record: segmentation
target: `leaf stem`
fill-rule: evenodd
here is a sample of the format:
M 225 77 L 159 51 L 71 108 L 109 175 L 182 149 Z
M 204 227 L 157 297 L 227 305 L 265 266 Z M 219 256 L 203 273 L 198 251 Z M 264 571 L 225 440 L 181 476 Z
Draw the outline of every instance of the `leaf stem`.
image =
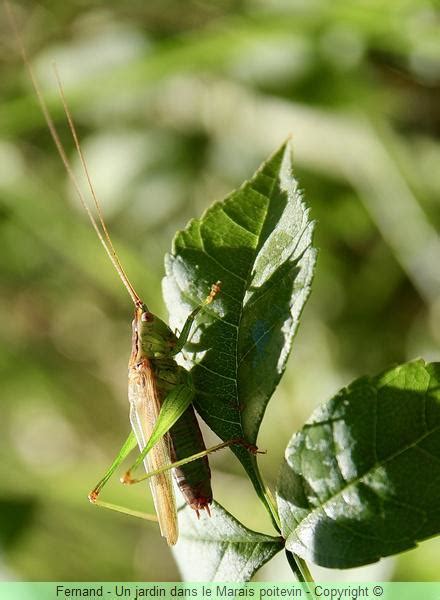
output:
M 256 477 L 260 487 L 261 495 L 260 497 L 275 526 L 276 529 L 281 532 L 281 522 L 276 503 L 272 493 L 270 489 L 266 484 L 259 470 L 257 461 L 255 461 L 255 471 Z
M 266 484 L 259 469 L 257 461 L 255 459 L 255 474 L 259 484 L 261 493 L 260 497 L 276 528 L 281 532 L 281 522 L 275 499 L 270 489 Z M 310 583 L 314 583 L 314 580 L 307 564 L 305 560 L 286 549 L 285 551 L 287 559 L 292 571 L 297 578 L 299 582 Z
M 292 571 L 300 583 L 302 583 L 305 591 L 311 598 L 316 598 L 314 590 L 309 584 L 314 582 L 313 578 L 308 567 L 308 566 L 304 560 L 290 551 L 285 548 L 285 552 L 288 563 Z

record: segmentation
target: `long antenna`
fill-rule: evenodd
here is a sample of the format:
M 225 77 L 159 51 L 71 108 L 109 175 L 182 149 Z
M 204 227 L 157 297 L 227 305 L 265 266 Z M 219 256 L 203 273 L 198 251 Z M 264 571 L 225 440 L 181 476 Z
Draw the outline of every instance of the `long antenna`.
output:
M 76 147 L 82 163 L 98 214 L 103 234 L 86 201 L 79 185 L 59 136 L 31 64 L 19 32 L 13 11 L 8 1 L 4 0 L 6 11 L 13 31 L 17 40 L 22 58 L 28 72 L 41 109 L 49 130 L 67 173 L 74 187 L 81 204 L 86 212 L 93 227 L 99 239 L 107 253 L 113 265 L 136 307 L 140 307 L 144 304 L 130 282 L 121 264 L 113 245 L 103 217 L 101 208 L 93 187 L 70 112 L 67 105 L 58 72 L 55 70 L 63 106 Z
M 102 209 L 93 185 L 84 155 L 82 151 L 76 129 L 71 112 L 68 106 L 64 90 L 56 63 L 52 63 L 59 90 L 59 92 L 63 107 L 76 148 L 79 157 L 87 180 L 90 192 L 92 196 L 103 232 L 109 248 L 119 268 L 118 272 L 129 287 L 132 293 L 131 295 L 136 297 L 140 303 L 139 298 L 127 276 L 114 247 L 103 216 Z

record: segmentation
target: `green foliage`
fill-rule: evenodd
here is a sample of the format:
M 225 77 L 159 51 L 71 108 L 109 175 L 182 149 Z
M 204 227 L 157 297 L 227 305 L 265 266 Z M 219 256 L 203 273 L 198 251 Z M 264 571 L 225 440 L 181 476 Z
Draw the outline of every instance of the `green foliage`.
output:
M 194 512 L 187 506 L 179 511 L 179 524 L 181 531 L 179 541 L 174 552 L 184 579 L 188 581 L 218 581 L 241 582 L 249 581 L 253 574 L 279 551 L 284 547 L 284 540 L 252 531 L 245 527 L 215 501 L 212 505 L 212 516 L 202 515 L 200 520 L 194 519 Z
M 224 289 L 192 342 L 185 347 L 197 391 L 197 409 L 206 422 L 223 440 L 240 438 L 254 444 L 267 403 L 281 377 L 301 312 L 309 293 L 316 253 L 311 246 L 312 224 L 301 200 L 291 170 L 291 149 L 286 144 L 262 166 L 253 178 L 225 200 L 212 206 L 200 220 L 194 220 L 174 239 L 173 252 L 166 259 L 165 296 L 175 323 L 181 327 L 188 311 L 197 305 L 212 280 L 222 279 Z M 277 492 L 279 516 L 287 550 L 322 566 L 344 568 L 358 566 L 413 547 L 415 543 L 439 532 L 440 472 L 440 396 L 438 391 L 440 365 L 420 361 L 403 365 L 375 377 L 362 377 L 316 411 L 301 431 L 291 439 L 279 477 Z M 183 544 L 176 556 L 184 574 L 191 556 L 198 555 L 201 572 L 217 579 L 246 580 L 267 560 L 267 546 L 260 547 L 258 534 L 246 531 L 247 544 L 238 543 L 232 558 L 217 568 L 218 558 L 229 552 L 231 517 L 218 506 L 219 518 L 211 524 L 205 520 L 196 525 L 188 515 L 182 522 L 183 537 L 191 540 L 190 550 Z M 236 452 L 254 484 L 257 492 L 278 524 L 257 468 L 256 458 L 243 448 Z M 249 565 L 246 573 L 227 566 L 240 560 Z M 301 573 L 301 561 L 293 556 L 294 571 Z M 252 563 L 248 563 L 249 545 L 253 544 Z M 198 546 L 209 543 L 210 553 Z M 270 547 L 273 553 L 280 549 L 280 544 Z M 240 543 L 241 535 L 232 538 Z
M 201 219 L 191 221 L 185 230 L 177 234 L 173 244 L 173 251 L 166 259 L 165 297 L 171 316 L 171 324 L 181 329 L 189 310 L 198 305 L 214 281 L 221 280 L 222 292 L 210 307 L 207 318 L 185 350 L 189 357 L 185 363 L 191 370 L 196 391 L 195 406 L 204 420 L 223 441 L 238 438 L 255 445 L 259 428 L 268 402 L 283 372 L 302 309 L 309 293 L 316 253 L 311 246 L 313 225 L 310 221 L 291 171 L 292 152 L 289 144 L 285 144 L 258 170 L 254 177 L 222 202 L 214 204 Z M 254 457 L 244 448 L 235 445 L 234 450 L 251 478 L 259 494 L 263 495 Z
M 286 450 L 286 457 L 278 479 L 278 504 L 287 548 L 322 566 L 337 568 L 347 568 L 375 561 L 382 557 L 409 549 L 418 542 L 440 532 L 440 363 L 426 364 L 420 360 L 399 366 L 374 377 L 361 377 L 315 411 L 301 431 L 293 436 Z
M 387 365 L 401 364 L 416 356 L 438 361 L 440 340 L 438 254 L 429 232 L 440 225 L 439 194 L 439 27 L 434 0 L 263 2 L 256 0 L 184 3 L 177 1 L 120 3 L 100 0 L 83 4 L 68 1 L 16 4 L 19 26 L 70 157 L 74 150 L 53 84 L 52 61 L 58 64 L 90 169 L 116 248 L 133 283 L 154 313 L 166 316 L 160 292 L 164 255 L 175 232 L 242 181 L 291 132 L 295 145 L 295 172 L 318 224 L 313 242 L 321 249 L 311 295 L 294 352 L 265 415 L 257 443 L 269 452 L 259 460 L 269 484 L 276 480 L 280 459 L 292 432 L 298 430 L 317 405 L 360 374 L 381 372 Z M 67 178 L 57 156 L 18 55 L 14 39 L 3 17 L 0 104 L 0 358 L 2 413 L 0 421 L 1 497 L 11 502 L 0 527 L 18 542 L 3 544 L 2 565 L 11 577 L 22 580 L 178 580 L 180 576 L 172 556 L 154 526 L 92 508 L 85 497 L 129 431 L 124 382 L 129 351 L 131 310 L 125 293 L 68 190 Z M 226 450 L 212 460 L 215 496 L 253 530 L 262 530 L 258 500 L 239 465 Z M 416 580 L 438 579 L 439 538 L 349 577 Z M 108 498 L 141 511 L 153 509 L 144 485 L 125 487 L 110 482 Z M 289 579 L 289 567 L 278 560 L 275 571 L 265 565 L 266 579 Z M 18 498 L 35 502 L 35 519 L 25 519 Z

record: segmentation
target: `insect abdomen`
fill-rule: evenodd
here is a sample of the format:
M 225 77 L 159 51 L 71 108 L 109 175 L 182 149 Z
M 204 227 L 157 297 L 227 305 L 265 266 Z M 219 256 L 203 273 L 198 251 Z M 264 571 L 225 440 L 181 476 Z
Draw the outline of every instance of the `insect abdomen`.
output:
M 211 472 L 208 460 L 206 456 L 179 467 L 174 470 L 176 480 L 183 495 L 189 506 L 197 511 L 208 508 L 213 498 L 211 486 Z M 206 449 L 198 421 L 191 404 L 170 430 L 170 435 L 172 443 L 173 462 L 182 459 L 200 452 Z

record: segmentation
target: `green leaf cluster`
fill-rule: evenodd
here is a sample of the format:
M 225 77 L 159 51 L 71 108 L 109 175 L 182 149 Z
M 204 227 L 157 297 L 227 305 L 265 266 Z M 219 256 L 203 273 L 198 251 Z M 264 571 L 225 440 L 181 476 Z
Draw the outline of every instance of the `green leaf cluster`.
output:
M 417 361 L 398 366 L 377 376 L 360 378 L 317 409 L 299 432 L 290 439 L 279 475 L 275 501 L 260 475 L 256 456 L 238 445 L 233 448 L 282 537 L 271 537 L 247 529 L 217 503 L 213 508 L 214 516 L 195 522 L 184 508 L 181 512 L 181 538 L 175 554 L 184 577 L 215 580 L 246 581 L 276 553 L 285 546 L 294 573 L 301 581 L 311 578 L 304 559 L 326 567 L 345 568 L 366 564 L 407 549 L 440 531 L 440 366 Z M 313 226 L 292 172 L 292 150 L 288 142 L 262 165 L 253 178 L 176 235 L 171 253 L 166 257 L 166 276 L 163 286 L 172 326 L 180 330 L 188 313 L 202 301 L 213 282 L 222 281 L 222 293 L 204 314 L 184 352 L 184 365 L 191 370 L 196 388 L 195 406 L 203 419 L 224 442 L 236 437 L 255 445 L 266 407 L 283 373 L 303 308 L 310 292 L 316 256 L 312 243 Z M 197 574 L 192 566 L 197 558 Z

